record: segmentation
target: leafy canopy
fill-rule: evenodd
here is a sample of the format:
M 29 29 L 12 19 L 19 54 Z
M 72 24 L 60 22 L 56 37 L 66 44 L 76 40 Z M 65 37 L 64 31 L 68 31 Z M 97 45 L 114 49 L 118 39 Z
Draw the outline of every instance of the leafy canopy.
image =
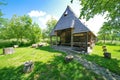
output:
M 94 17 L 94 16 L 98 14 L 103 14 L 101 15 L 106 14 L 107 14 L 106 17 L 107 21 L 108 19 L 108 24 L 112 26 L 120 27 L 120 0 L 79 0 L 80 2 L 80 4 L 82 7 L 80 14 L 81 12 L 80 17 L 81 18 L 85 18 L 86 20 L 90 20 L 89 19 Z M 74 0 L 71 0 L 72 3 Z
M 1 35 L 0 33 L 0 38 L 5 39 L 16 39 L 17 44 L 19 44 L 19 41 L 21 43 L 25 40 L 29 41 L 31 43 L 35 43 L 39 41 L 41 37 L 41 30 L 38 24 L 34 23 L 33 25 L 32 20 L 28 15 L 19 16 L 15 15 L 13 15 L 13 17 L 8 21 L 6 25 L 4 25 L 1 29 L 0 27 L 0 31 Z

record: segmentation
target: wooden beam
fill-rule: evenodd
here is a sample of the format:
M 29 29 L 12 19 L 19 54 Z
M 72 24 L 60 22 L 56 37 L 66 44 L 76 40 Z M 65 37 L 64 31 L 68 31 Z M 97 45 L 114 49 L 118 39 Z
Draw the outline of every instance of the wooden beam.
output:
M 52 42 L 52 36 L 50 36 L 50 44 L 51 48 L 53 43 Z
M 56 47 L 57 45 L 58 39 L 57 34 L 57 30 L 56 32 Z
M 71 29 L 71 48 L 73 48 L 73 29 Z
M 88 51 L 87 47 L 88 49 L 88 32 L 86 32 L 86 52 L 88 52 L 87 49 Z

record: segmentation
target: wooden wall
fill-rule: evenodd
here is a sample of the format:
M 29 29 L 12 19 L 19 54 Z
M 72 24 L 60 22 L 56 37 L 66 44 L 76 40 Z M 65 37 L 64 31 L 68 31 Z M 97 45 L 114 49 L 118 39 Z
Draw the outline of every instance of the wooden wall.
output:
M 78 47 L 80 50 L 81 51 L 87 51 L 87 49 L 89 46 L 92 50 L 93 45 L 94 47 L 95 41 L 95 35 L 94 37 L 93 33 L 89 32 L 82 32 L 84 33 L 73 34 L 73 45 L 74 47 Z M 66 30 L 57 31 L 57 34 L 60 38 L 61 45 L 69 45 L 70 47 L 71 43 L 71 29 L 64 29 Z

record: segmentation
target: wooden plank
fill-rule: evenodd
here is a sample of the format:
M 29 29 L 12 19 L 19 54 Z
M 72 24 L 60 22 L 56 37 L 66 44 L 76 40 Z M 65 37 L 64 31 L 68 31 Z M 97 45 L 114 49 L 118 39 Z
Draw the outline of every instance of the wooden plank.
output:
M 74 34 L 74 36 L 84 36 L 84 34 L 82 33 L 78 33 L 80 34 Z

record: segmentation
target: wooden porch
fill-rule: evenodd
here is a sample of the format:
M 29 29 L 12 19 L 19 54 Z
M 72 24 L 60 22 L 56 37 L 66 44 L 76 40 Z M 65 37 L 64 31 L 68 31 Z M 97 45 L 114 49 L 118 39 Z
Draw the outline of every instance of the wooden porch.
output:
M 56 36 L 53 37 L 57 38 L 53 41 L 51 36 L 51 38 L 50 41 L 51 39 L 51 46 L 56 45 L 57 46 L 61 46 L 59 45 L 63 46 L 67 46 L 72 47 L 70 48 L 78 51 L 82 51 L 89 52 L 90 48 L 91 49 L 91 51 L 94 44 L 94 40 L 95 42 L 94 37 L 91 32 L 84 32 L 75 34 L 73 33 L 73 29 L 69 28 L 71 29 L 60 30 L 55 32 Z

